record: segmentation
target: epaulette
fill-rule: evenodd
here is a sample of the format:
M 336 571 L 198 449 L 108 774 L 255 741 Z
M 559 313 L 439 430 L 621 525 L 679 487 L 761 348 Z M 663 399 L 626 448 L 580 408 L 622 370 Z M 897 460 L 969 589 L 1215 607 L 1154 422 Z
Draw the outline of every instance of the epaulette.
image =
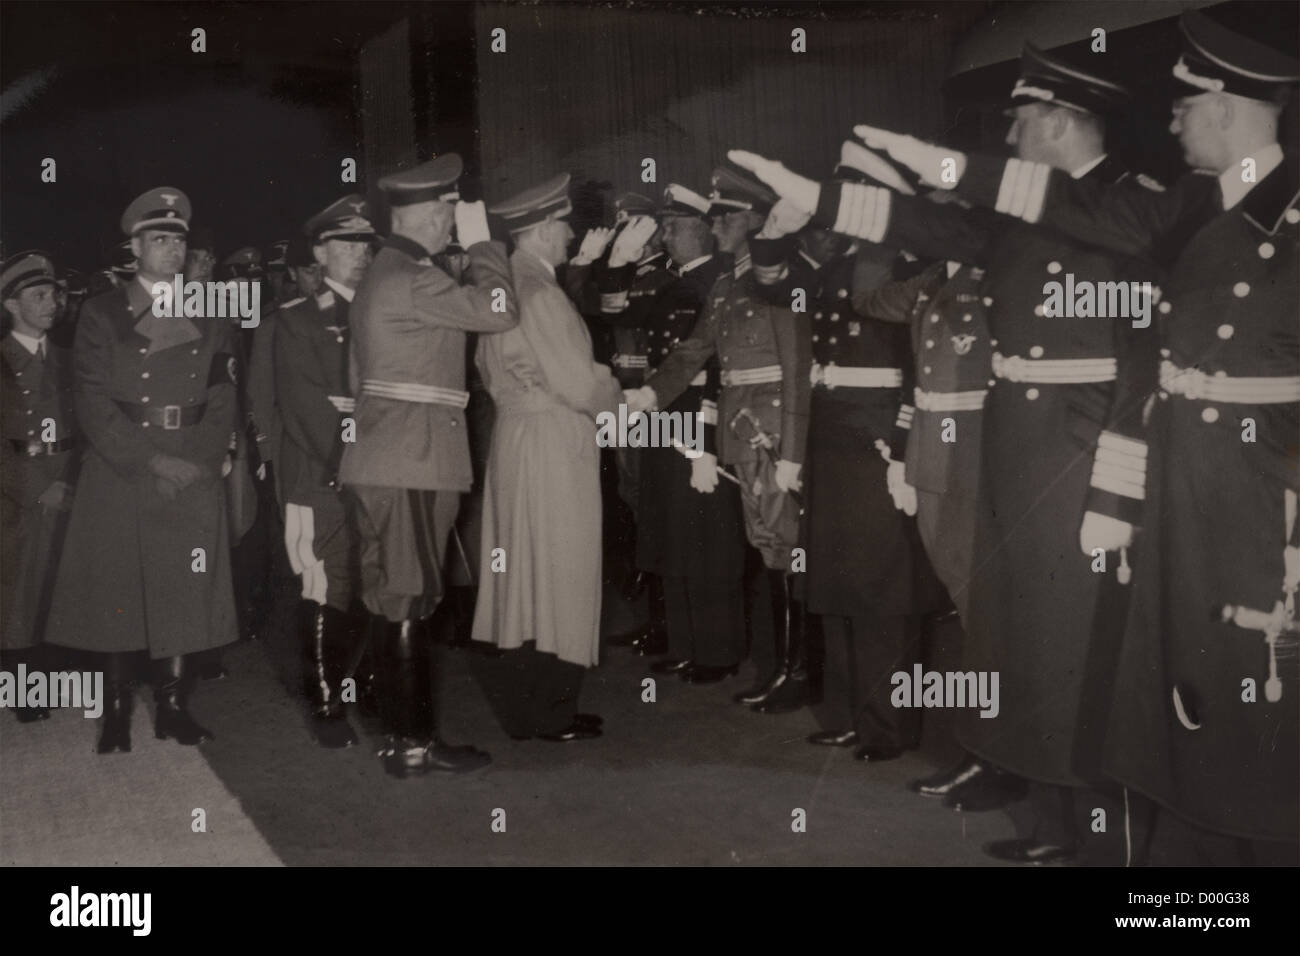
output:
M 280 309 L 286 309 L 297 305 L 306 301 L 306 296 L 301 296 L 284 303 L 279 306 Z
M 1149 190 L 1157 192 L 1162 192 L 1166 191 L 1163 184 L 1151 177 L 1143 173 L 1139 173 L 1134 177 L 1138 183 Z

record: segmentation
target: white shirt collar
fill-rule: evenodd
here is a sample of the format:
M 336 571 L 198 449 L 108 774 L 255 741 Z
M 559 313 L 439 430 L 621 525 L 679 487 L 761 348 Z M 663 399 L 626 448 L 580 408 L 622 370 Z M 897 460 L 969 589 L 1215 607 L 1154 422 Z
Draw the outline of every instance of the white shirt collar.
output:
M 1253 156 L 1255 163 L 1255 177 L 1253 182 L 1242 182 L 1242 166 L 1240 161 L 1230 166 L 1218 176 L 1225 211 L 1231 209 L 1239 203 L 1252 188 L 1283 162 L 1283 153 L 1279 144 L 1273 143 L 1255 152 Z
M 355 290 L 347 287 L 326 276 L 323 280 L 326 285 L 346 301 L 351 303 L 355 294 Z
M 33 355 L 37 354 L 40 344 L 45 341 L 45 335 L 36 338 L 29 336 L 16 330 L 11 330 L 11 334 L 29 353 Z
M 1107 157 L 1107 153 L 1103 153 L 1091 161 L 1071 172 L 1072 179 L 1078 180 L 1082 178 L 1102 163 Z
M 681 267 L 679 271 L 682 276 L 703 264 L 707 262 L 712 258 L 712 254 L 706 254 L 690 261 Z
M 946 263 L 946 267 L 947 277 L 950 279 L 960 270 L 962 263 L 955 261 L 949 259 Z

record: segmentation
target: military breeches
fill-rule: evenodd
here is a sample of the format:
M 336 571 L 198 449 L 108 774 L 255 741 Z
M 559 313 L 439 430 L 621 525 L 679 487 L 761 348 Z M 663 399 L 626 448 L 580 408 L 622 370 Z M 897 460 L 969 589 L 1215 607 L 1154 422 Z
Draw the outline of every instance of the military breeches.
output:
M 742 503 L 746 535 L 750 543 L 761 555 L 766 567 L 790 572 L 792 552 L 798 543 L 800 519 L 798 506 L 790 495 L 780 490 L 775 483 L 775 465 L 766 457 L 734 463 L 733 471 L 742 483 Z
M 444 594 L 444 569 L 449 535 L 459 511 L 461 492 L 408 489 L 359 485 L 352 488 L 358 504 L 357 521 L 361 545 L 361 578 L 364 604 L 371 613 L 393 622 L 423 618 L 432 614 Z
M 357 529 L 347 503 L 341 496 L 315 496 L 311 505 L 287 503 L 285 514 L 285 544 L 293 571 L 302 579 L 302 598 L 347 612 L 356 596 L 359 577 L 359 553 Z

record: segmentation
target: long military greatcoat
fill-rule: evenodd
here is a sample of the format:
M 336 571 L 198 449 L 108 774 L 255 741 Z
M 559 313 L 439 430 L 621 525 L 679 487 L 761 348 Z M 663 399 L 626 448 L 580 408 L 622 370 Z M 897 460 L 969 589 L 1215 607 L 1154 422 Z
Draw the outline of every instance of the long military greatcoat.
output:
M 55 587 L 47 634 L 49 643 L 101 652 L 147 651 L 156 659 L 217 647 L 237 640 L 238 632 L 231 580 L 230 549 L 222 466 L 236 429 L 237 407 L 233 329 L 225 318 L 160 319 L 187 325 L 196 337 L 163 348 L 136 329 L 154 303 L 138 280 L 86 302 L 79 319 L 74 351 L 76 413 L 87 447 Z M 158 490 L 148 461 L 159 452 L 199 465 L 204 474 L 168 502 Z M 174 429 L 133 421 L 118 403 L 145 408 L 175 407 L 177 419 L 203 411 L 200 420 Z
M 594 362 L 589 332 L 546 264 L 522 249 L 510 258 L 520 313 L 518 328 L 479 340 L 476 362 L 497 408 L 485 486 L 480 584 L 472 638 L 510 649 L 535 640 L 537 650 L 585 667 L 597 663 L 601 601 L 601 504 L 596 416 L 601 411 L 616 412 L 623 395 L 609 368 Z

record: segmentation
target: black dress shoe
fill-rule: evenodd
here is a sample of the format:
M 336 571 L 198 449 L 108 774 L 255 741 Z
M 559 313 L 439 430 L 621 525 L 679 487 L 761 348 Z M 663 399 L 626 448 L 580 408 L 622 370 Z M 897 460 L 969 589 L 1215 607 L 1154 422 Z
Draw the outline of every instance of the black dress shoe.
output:
M 878 763 L 896 759 L 902 755 L 903 748 L 865 745 L 859 747 L 855 752 L 854 756 L 856 760 L 873 763 Z
M 859 737 L 854 730 L 843 731 L 835 730 L 814 733 L 807 737 L 807 741 L 812 744 L 825 746 L 846 747 L 857 745 Z
M 397 738 L 381 753 L 384 758 L 384 768 L 390 775 L 400 778 L 422 775 L 432 771 L 457 773 L 476 770 L 492 762 L 490 755 L 468 745 L 452 747 L 437 740 L 425 743 L 408 738 Z
M 186 709 L 160 704 L 155 715 L 155 735 L 157 739 L 164 740 L 170 738 L 185 746 L 194 746 L 213 740 L 214 735 L 195 721 Z
M 48 709 L 44 707 L 17 707 L 15 711 L 18 722 L 24 724 L 33 723 L 49 719 L 50 713 Z
M 573 717 L 573 723 L 598 728 L 603 726 L 604 720 L 600 715 L 589 713 L 575 713 Z
M 1075 847 L 1041 843 L 1032 839 L 1009 839 L 991 842 L 984 847 L 984 852 L 993 858 L 1005 861 L 1027 864 L 1041 864 L 1074 860 L 1077 851 Z
M 696 685 L 717 683 L 728 677 L 736 675 L 739 670 L 739 665 L 727 665 L 711 666 L 692 664 L 680 672 L 680 676 L 685 682 Z
M 651 665 L 652 672 L 658 674 L 672 674 L 681 673 L 689 669 L 692 665 L 689 660 L 668 659 L 657 661 Z
M 944 806 L 960 812 L 989 812 L 1003 808 L 1026 797 L 1029 787 L 1024 779 L 1012 774 L 989 768 L 965 784 L 951 791 L 944 799 Z
M 991 768 L 973 756 L 968 754 L 954 767 L 928 777 L 909 782 L 908 789 L 925 796 L 945 797 L 954 790 L 972 781 L 982 773 L 988 772 Z
M 537 735 L 537 739 L 553 742 L 567 742 L 579 740 L 593 739 L 602 736 L 603 732 L 600 727 L 576 722 L 557 732 Z
M 314 714 L 312 718 L 312 732 L 321 747 L 327 749 L 341 749 L 356 745 L 360 742 L 345 715 L 341 712 L 327 715 Z

